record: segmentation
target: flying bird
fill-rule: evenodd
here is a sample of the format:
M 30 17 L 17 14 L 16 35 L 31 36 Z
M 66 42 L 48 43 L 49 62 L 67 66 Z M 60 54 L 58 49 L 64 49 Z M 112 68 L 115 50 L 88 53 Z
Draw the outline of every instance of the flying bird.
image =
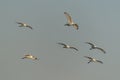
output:
M 76 23 L 74 23 L 70 15 L 66 12 L 64 12 L 65 15 L 67 19 L 67 24 L 64 25 L 67 26 L 73 26 L 77 31 L 79 27 Z
M 76 50 L 77 52 L 78 50 L 78 49 L 74 47 L 67 45 L 63 43 L 57 43 L 64 46 L 63 47 L 63 48 L 67 48 Z
M 32 55 L 28 54 L 26 55 L 21 59 L 27 59 L 38 60 L 38 58 Z
M 105 53 L 107 52 L 105 50 L 101 48 L 96 46 L 93 44 L 89 42 L 84 42 L 86 43 L 90 45 L 91 45 L 91 46 L 90 50 L 95 49 L 101 50 L 104 54 Z
M 97 60 L 94 58 L 86 56 L 83 57 L 90 59 L 89 60 L 89 62 L 87 63 L 94 62 L 98 62 L 102 64 L 103 64 L 103 62 L 99 60 Z
M 31 29 L 33 29 L 31 26 L 25 23 L 19 22 L 16 22 L 16 23 L 21 25 L 18 27 L 27 27 Z

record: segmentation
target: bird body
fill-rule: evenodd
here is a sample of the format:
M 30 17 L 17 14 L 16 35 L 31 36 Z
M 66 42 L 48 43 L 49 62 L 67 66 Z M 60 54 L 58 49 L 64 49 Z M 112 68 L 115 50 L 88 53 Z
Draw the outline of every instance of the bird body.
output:
M 102 64 L 103 64 L 103 62 L 94 58 L 86 56 L 83 57 L 90 59 L 89 60 L 89 62 L 87 63 L 94 62 L 98 62 Z
M 70 48 L 72 46 L 66 45 L 66 48 Z
M 18 27 L 27 27 L 31 29 L 33 29 L 31 26 L 25 23 L 19 22 L 16 23 L 21 25 Z
M 107 52 L 105 50 L 101 48 L 96 46 L 93 44 L 89 42 L 84 42 L 86 43 L 90 45 L 91 45 L 91 46 L 90 50 L 95 49 L 101 50 L 104 54 L 105 53 Z
M 67 26 L 73 26 L 77 31 L 79 27 L 76 23 L 74 23 L 70 15 L 66 12 L 64 12 L 65 15 L 67 19 L 67 24 L 64 25 Z
M 78 49 L 74 47 L 67 45 L 63 43 L 57 43 L 64 46 L 63 47 L 63 48 L 67 48 L 76 50 L 77 52 L 78 50 Z
M 38 58 L 32 55 L 28 54 L 26 55 L 21 59 L 27 59 L 38 60 Z

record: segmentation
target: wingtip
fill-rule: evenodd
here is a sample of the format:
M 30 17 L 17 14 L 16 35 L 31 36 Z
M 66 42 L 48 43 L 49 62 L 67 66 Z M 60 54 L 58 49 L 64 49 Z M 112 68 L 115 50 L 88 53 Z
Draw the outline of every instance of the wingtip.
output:
M 104 54 L 106 54 L 106 51 L 104 51 Z
M 26 59 L 24 57 L 20 59 Z
M 64 12 L 65 15 L 67 12 Z
M 80 29 L 78 28 L 77 26 L 76 30 Z

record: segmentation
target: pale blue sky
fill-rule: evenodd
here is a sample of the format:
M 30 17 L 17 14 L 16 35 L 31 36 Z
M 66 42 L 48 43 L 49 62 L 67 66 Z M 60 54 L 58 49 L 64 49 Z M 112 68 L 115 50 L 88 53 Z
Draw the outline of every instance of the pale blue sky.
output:
M 120 49 L 119 51 L 120 45 L 119 46 L 120 37 L 118 36 L 120 33 L 120 9 L 119 0 L 1 0 L 0 4 L 0 8 L 1 12 L 0 17 L 1 26 L 0 33 L 0 61 L 1 65 L 0 70 L 0 79 L 5 80 L 119 80 L 120 78 L 119 74 L 120 74 L 119 68 L 120 66 L 119 58 L 120 54 Z M 64 15 L 65 11 L 69 13 L 72 17 L 75 22 L 80 26 L 78 31 L 71 27 L 64 26 L 66 19 Z M 99 50 L 94 50 L 90 51 L 89 48 L 90 46 L 84 43 L 89 41 L 105 49 L 107 53 L 103 55 Z M 78 52 L 73 50 L 68 49 L 64 49 L 59 45 L 55 43 L 63 42 L 68 44 L 74 46 L 80 50 Z M 31 54 L 40 58 L 40 61 L 24 60 L 20 59 L 27 53 L 31 53 Z M 87 64 L 88 60 L 82 56 L 90 56 L 101 60 L 104 64 L 95 63 Z M 15 21 L 27 23 L 33 27 L 33 30 L 26 28 L 19 28 Z

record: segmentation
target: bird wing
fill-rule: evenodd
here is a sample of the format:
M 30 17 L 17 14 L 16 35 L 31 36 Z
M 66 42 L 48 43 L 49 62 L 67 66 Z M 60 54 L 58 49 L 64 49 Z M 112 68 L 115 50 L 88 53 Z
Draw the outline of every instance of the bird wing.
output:
M 65 15 L 67 19 L 68 23 L 71 23 L 69 24 L 73 23 L 73 21 L 70 15 L 66 12 L 64 12 Z
M 94 48 L 101 50 L 103 53 L 107 53 L 106 52 L 104 49 L 97 47 Z
M 31 28 L 29 29 L 33 29 L 31 26 L 27 25 L 26 27 Z
M 74 47 L 69 47 L 72 49 L 76 49 L 74 50 L 78 51 L 78 49 Z
M 95 45 L 89 42 L 84 42 L 92 46 L 93 48 L 94 46 Z
M 98 62 L 102 64 L 103 64 L 103 62 L 99 60 L 95 60 Z
M 27 57 L 31 55 L 27 54 L 25 55 L 23 55 L 25 56 L 20 59 L 25 59 Z
M 26 54 L 25 56 L 32 56 L 30 54 Z
M 79 28 L 80 27 L 76 24 L 74 24 L 73 26 L 77 31 Z
M 66 46 L 66 44 L 62 43 L 57 43 L 61 45 Z
M 19 22 L 15 22 L 18 24 L 24 25 L 22 24 L 24 23 Z
M 90 59 L 94 59 L 93 58 L 86 56 L 83 57 Z

